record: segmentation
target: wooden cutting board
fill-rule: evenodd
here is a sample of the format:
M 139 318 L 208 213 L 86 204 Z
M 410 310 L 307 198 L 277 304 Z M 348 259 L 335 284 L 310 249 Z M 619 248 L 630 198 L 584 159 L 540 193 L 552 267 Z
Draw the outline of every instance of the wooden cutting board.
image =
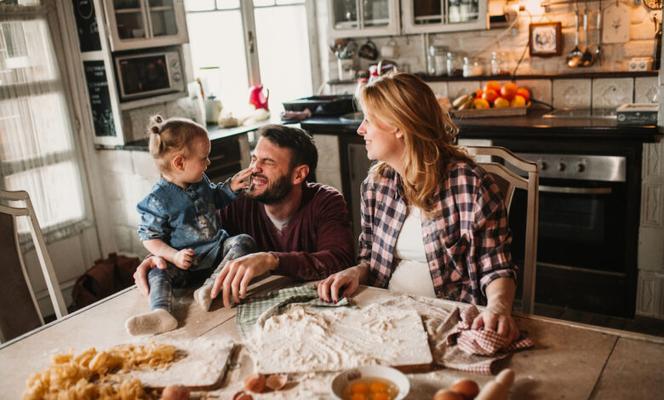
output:
M 221 384 L 229 361 L 232 357 L 235 347 L 234 343 L 214 341 L 203 339 L 197 339 L 188 341 L 174 341 L 168 342 L 186 353 L 185 357 L 172 364 L 169 368 L 161 370 L 149 370 L 133 371 L 127 374 L 132 378 L 138 378 L 146 387 L 161 388 L 171 385 L 180 385 L 188 387 L 194 390 L 209 390 L 218 388 Z
M 620 3 L 615 3 L 611 2 L 609 6 L 603 10 L 602 19 L 603 23 L 602 32 L 602 43 L 625 43 L 629 41 L 630 35 L 631 10 L 627 5 Z
M 420 316 L 416 311 L 397 307 L 373 304 L 363 308 L 349 307 L 319 308 L 294 305 L 281 314 L 272 316 L 258 324 L 254 335 L 246 343 L 256 365 L 257 371 L 265 374 L 276 373 L 300 373 L 343 370 L 364 365 L 376 364 L 387 365 L 408 370 L 428 369 L 433 361 L 427 335 Z

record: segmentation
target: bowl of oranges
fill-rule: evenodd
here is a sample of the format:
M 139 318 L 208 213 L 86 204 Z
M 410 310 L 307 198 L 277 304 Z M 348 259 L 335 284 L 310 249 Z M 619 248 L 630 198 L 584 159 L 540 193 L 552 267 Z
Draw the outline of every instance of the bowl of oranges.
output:
M 483 87 L 476 90 L 472 93 L 464 94 L 453 100 L 451 112 L 454 116 L 461 117 L 483 117 L 525 115 L 531 103 L 531 92 L 527 87 L 519 86 L 513 82 L 509 82 L 501 83 L 497 81 L 488 81 Z
M 335 399 L 342 400 L 399 400 L 404 399 L 410 390 L 410 383 L 407 377 L 399 371 L 393 368 L 384 366 L 375 365 L 373 366 L 365 366 L 356 368 L 339 373 L 332 381 L 331 386 L 331 390 Z

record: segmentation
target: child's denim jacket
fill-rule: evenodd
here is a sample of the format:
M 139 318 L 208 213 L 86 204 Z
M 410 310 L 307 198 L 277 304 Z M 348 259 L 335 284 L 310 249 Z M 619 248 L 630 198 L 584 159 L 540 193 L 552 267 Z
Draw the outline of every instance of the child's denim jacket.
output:
M 221 226 L 217 210 L 226 206 L 237 197 L 228 184 L 213 184 L 205 174 L 201 181 L 190 185 L 186 190 L 162 178 L 153 186 L 151 193 L 138 203 L 137 208 L 141 218 L 138 229 L 138 234 L 141 241 L 160 239 L 175 249 L 179 250 L 192 247 L 196 255 L 191 270 L 199 270 L 215 267 L 220 260 L 222 254 L 223 242 L 229 235 Z

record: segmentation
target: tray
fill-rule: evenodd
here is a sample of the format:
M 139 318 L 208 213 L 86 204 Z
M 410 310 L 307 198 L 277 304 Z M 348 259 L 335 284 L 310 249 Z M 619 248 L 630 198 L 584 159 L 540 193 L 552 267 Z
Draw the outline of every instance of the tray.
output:
M 356 111 L 355 108 L 353 95 L 332 95 L 328 96 L 312 96 L 289 101 L 282 103 L 285 111 L 303 111 L 308 108 L 313 116 L 338 116 Z
M 527 107 L 508 107 L 504 108 L 473 109 L 455 110 L 449 110 L 452 117 L 461 119 L 466 118 L 484 118 L 497 117 L 520 116 L 527 114 Z

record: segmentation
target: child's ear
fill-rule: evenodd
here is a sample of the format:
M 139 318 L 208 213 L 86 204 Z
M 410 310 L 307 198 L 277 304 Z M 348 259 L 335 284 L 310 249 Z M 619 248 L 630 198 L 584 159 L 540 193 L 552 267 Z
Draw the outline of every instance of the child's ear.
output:
M 171 161 L 171 165 L 173 169 L 179 171 L 183 171 L 184 169 L 184 158 L 182 154 L 176 154 Z

